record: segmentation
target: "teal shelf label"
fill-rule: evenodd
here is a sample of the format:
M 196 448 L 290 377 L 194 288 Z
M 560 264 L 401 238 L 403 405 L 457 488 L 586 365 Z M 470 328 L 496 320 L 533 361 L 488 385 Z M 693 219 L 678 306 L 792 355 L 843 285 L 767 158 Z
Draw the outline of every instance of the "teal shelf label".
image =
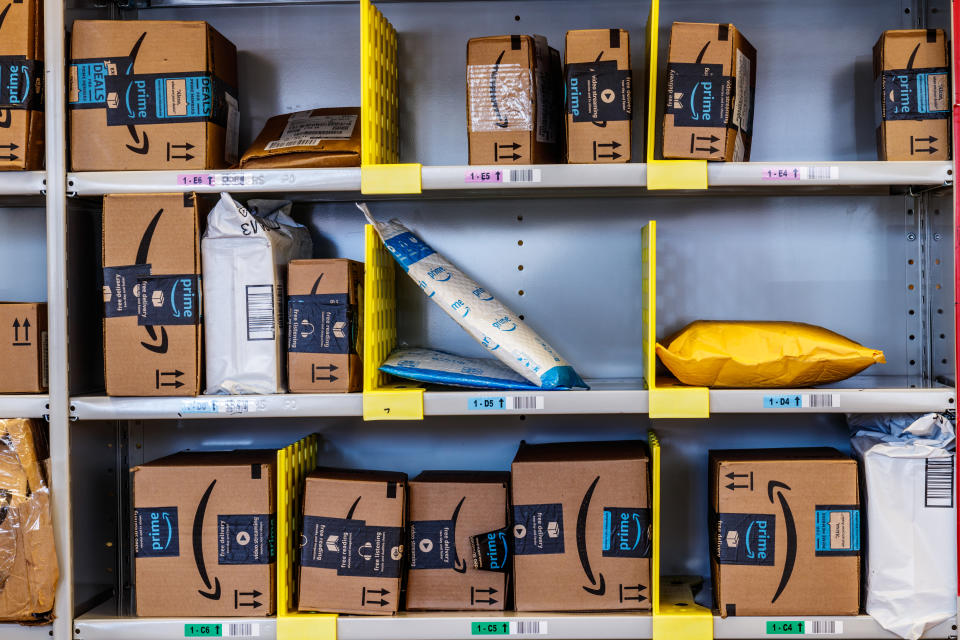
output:
M 507 406 L 507 398 L 502 396 L 500 397 L 473 397 L 468 400 L 468 410 L 506 410 Z
M 223 628 L 221 624 L 184 624 L 184 638 L 193 638 L 198 637 L 202 638 L 213 637 L 223 637 Z
M 471 622 L 471 635 L 509 635 L 510 633 L 509 622 L 503 621 L 497 621 L 493 622 Z
M 766 621 L 766 635 L 804 635 L 804 621 Z
M 803 405 L 802 396 L 798 394 L 792 395 L 765 395 L 763 399 L 763 404 L 764 408 L 801 408 Z

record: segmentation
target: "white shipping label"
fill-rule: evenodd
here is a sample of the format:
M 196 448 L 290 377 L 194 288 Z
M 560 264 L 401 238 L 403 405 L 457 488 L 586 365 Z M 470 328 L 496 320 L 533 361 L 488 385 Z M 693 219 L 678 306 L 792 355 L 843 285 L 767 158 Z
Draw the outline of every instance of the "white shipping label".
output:
M 357 115 L 331 115 L 309 116 L 305 117 L 298 113 L 290 118 L 280 138 L 265 145 L 265 150 L 272 150 L 300 146 L 316 146 L 324 140 L 348 140 L 352 137 L 357 119 Z
M 750 119 L 750 90 L 751 64 L 749 59 L 737 48 L 736 54 L 735 85 L 735 94 L 732 118 L 734 125 L 740 129 L 749 131 Z

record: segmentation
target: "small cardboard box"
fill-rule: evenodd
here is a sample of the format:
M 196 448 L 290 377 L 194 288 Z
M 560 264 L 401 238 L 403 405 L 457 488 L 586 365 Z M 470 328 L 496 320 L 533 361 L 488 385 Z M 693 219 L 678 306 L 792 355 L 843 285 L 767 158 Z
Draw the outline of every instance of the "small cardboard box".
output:
M 192 194 L 163 194 L 159 195 L 109 195 L 104 197 L 102 254 L 104 314 L 103 331 L 106 394 L 116 396 L 195 396 L 200 391 L 202 318 L 200 287 L 200 221 L 208 206 Z
M 548 46 L 544 36 L 504 35 L 469 39 L 467 47 L 467 68 L 466 72 L 469 161 L 470 165 L 553 163 L 559 161 L 560 135 L 560 113 L 562 102 L 558 52 Z
M 939 29 L 885 30 L 873 49 L 878 156 L 880 160 L 948 160 L 951 156 L 950 124 L 952 95 L 950 90 L 949 47 L 944 31 Z
M 76 20 L 73 28 L 70 65 L 68 71 L 68 101 L 70 109 L 71 167 L 76 171 L 216 169 L 229 167 L 238 161 L 239 110 L 237 100 L 237 56 L 235 46 L 203 21 L 110 20 L 106 21 Z
M 407 478 L 404 473 L 320 468 L 306 478 L 304 502 L 298 609 L 302 611 L 391 615 L 398 610 L 404 557 Z
M 304 168 L 355 167 L 360 166 L 361 132 L 359 107 L 309 110 L 270 118 L 252 145 L 244 154 L 240 162 L 241 168 Z
M 314 259 L 310 260 L 294 260 L 289 263 L 287 277 L 287 331 L 288 347 L 287 358 L 289 391 L 296 393 L 327 393 L 360 391 L 362 387 L 362 372 L 360 356 L 362 352 L 362 329 L 358 310 L 361 303 L 363 280 L 363 263 L 344 259 Z
M 406 608 L 412 610 L 504 610 L 507 593 L 507 574 L 504 567 L 492 570 L 479 570 L 472 561 L 474 536 L 486 539 L 489 533 L 500 553 L 505 545 L 509 496 L 509 472 L 425 471 L 410 482 L 410 560 L 407 587 Z
M 0 344 L 0 360 L 3 364 L 4 373 L 0 377 L 0 393 L 44 393 L 48 387 L 47 305 L 43 303 L 0 303 L 0 330 L 6 333 Z
M 596 163 L 629 162 L 631 157 L 632 93 L 629 33 L 622 29 L 569 30 L 566 35 L 565 59 L 566 109 L 566 162 L 571 163 Z
M 0 170 L 37 170 L 43 168 L 43 141 L 44 117 L 43 84 L 44 78 L 42 0 L 17 0 L 6 4 L 0 11 Z
M 662 157 L 669 159 L 700 159 L 741 162 L 750 161 L 756 79 L 756 50 L 733 25 L 674 22 L 671 30 L 662 147 Z
M 531 445 L 522 442 L 512 465 L 515 607 L 519 611 L 585 611 L 650 609 L 650 560 L 652 523 L 649 499 L 649 462 L 645 445 L 638 441 L 604 442 Z
M 276 451 L 236 451 L 219 453 L 207 452 L 179 453 L 133 468 L 134 509 L 133 518 L 137 614 L 141 616 L 201 617 L 205 616 L 244 617 L 272 615 L 275 611 L 276 537 Z
M 857 463 L 832 448 L 725 451 L 710 451 L 710 487 L 713 590 L 721 615 L 765 616 L 770 615 L 858 615 L 860 599 L 860 510 Z

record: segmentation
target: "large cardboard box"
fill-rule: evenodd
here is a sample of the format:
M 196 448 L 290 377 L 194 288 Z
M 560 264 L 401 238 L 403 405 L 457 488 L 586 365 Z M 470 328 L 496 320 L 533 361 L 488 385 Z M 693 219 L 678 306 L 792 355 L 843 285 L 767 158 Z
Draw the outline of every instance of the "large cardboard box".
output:
M 37 170 L 43 168 L 43 133 L 44 125 L 43 82 L 44 78 L 42 0 L 18 0 L 4 3 L 0 9 L 0 170 Z
M 566 111 L 566 162 L 571 163 L 596 163 L 629 162 L 631 158 L 632 90 L 629 32 L 622 29 L 569 30 L 566 35 L 565 59 Z
M 0 393 L 41 393 L 48 389 L 47 305 L 43 303 L 0 303 L 0 328 L 5 334 L 0 343 L 0 363 L 3 363 L 3 373 L 0 377 Z
M 949 49 L 945 33 L 940 29 L 886 30 L 873 49 L 878 156 L 880 160 L 948 160 L 951 152 L 950 127 L 952 94 L 950 90 Z
M 320 468 L 306 478 L 304 502 L 298 609 L 304 611 L 390 615 L 398 610 L 404 557 L 407 478 L 404 473 Z
M 244 153 L 240 163 L 241 168 L 302 168 L 355 167 L 360 166 L 361 142 L 360 107 L 316 109 L 271 117 L 250 148 Z
M 104 312 L 103 333 L 106 394 L 118 396 L 193 396 L 200 391 L 202 319 L 200 288 L 200 221 L 209 206 L 192 194 L 163 194 L 159 195 L 109 195 L 104 198 L 102 255 Z
M 133 520 L 137 614 L 143 616 L 201 617 L 206 616 L 271 616 L 275 610 L 276 538 L 276 451 L 236 451 L 232 452 L 183 452 L 133 468 L 134 507 Z
M 672 25 L 668 60 L 666 98 L 663 127 L 662 156 L 669 159 L 686 158 L 741 162 L 749 161 L 752 137 L 757 54 L 755 49 L 733 25 L 676 22 Z
M 68 79 L 68 99 L 70 110 L 71 167 L 74 171 L 215 169 L 229 167 L 238 160 L 239 110 L 237 100 L 237 53 L 234 45 L 203 21 L 90 21 L 74 21 Z
M 649 461 L 645 446 L 639 441 L 606 442 L 529 445 L 522 442 L 512 465 L 515 606 L 518 611 L 584 611 L 650 609 L 650 561 L 652 524 L 649 497 Z
M 710 452 L 710 489 L 713 586 L 717 605 L 722 615 L 857 615 L 860 601 L 860 510 L 857 463 L 834 449 L 783 449 Z
M 474 38 L 468 41 L 466 78 L 469 164 L 529 164 L 554 163 L 559 160 L 560 140 L 560 112 L 562 106 L 559 53 L 549 47 L 544 36 L 505 35 Z
M 287 292 L 288 386 L 292 393 L 354 392 L 362 389 L 362 373 L 360 355 L 362 351 L 362 332 L 360 310 L 362 294 L 364 268 L 362 263 L 344 259 L 316 259 L 312 260 L 294 260 L 289 263 L 287 275 Z
M 504 553 L 509 501 L 509 474 L 505 472 L 425 471 L 410 482 L 410 559 L 407 586 L 406 608 L 413 610 L 501 610 L 505 608 L 507 593 L 507 575 L 505 566 L 486 570 L 477 569 L 473 561 L 473 537 L 481 537 L 484 550 L 491 536 L 499 554 Z

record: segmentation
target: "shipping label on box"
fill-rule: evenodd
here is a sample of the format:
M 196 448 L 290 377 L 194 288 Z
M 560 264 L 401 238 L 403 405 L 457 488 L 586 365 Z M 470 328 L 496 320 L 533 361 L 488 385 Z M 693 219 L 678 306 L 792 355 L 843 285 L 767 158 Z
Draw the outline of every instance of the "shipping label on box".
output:
M 0 377 L 0 393 L 44 393 L 48 387 L 48 358 L 47 305 L 43 303 L 0 303 L 0 362 L 4 363 L 4 373 Z
M 314 109 L 270 118 L 252 145 L 244 154 L 240 162 L 241 168 L 291 168 L 354 167 L 360 165 L 361 134 L 360 108 Z
M 42 0 L 20 0 L 0 5 L 0 170 L 37 170 L 43 168 L 43 82 L 44 78 L 43 47 Z

